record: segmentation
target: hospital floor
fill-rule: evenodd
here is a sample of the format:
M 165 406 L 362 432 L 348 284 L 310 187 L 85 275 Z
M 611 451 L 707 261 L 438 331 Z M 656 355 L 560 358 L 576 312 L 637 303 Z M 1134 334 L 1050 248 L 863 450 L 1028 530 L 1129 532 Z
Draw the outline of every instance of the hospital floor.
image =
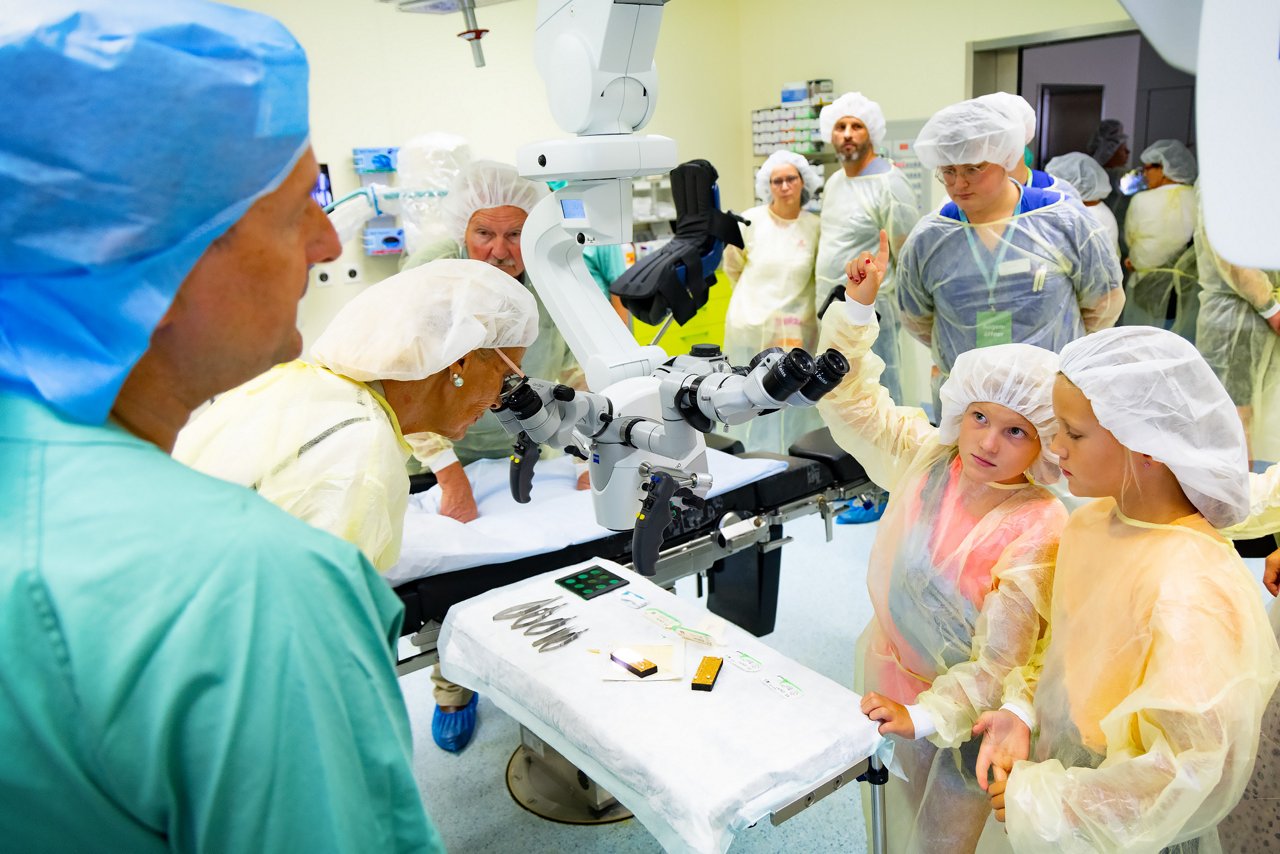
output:
M 519 742 L 519 725 L 482 697 L 479 708 L 479 723 L 472 743 L 460 754 L 449 754 L 435 747 L 429 730 L 434 706 L 428 669 L 400 679 L 410 713 L 415 747 L 414 769 L 425 803 L 449 850 L 471 854 L 519 850 L 531 854 L 606 852 L 661 852 L 660 846 L 637 820 L 587 827 L 557 824 L 528 813 L 511 799 L 505 783 L 506 764 Z M 816 514 L 787 524 L 786 533 L 796 539 L 783 549 L 780 596 L 775 631 L 764 639 L 770 646 L 841 684 L 851 686 L 854 642 L 872 615 L 866 593 L 866 566 L 877 525 L 836 526 L 834 541 L 826 543 L 821 520 Z M 867 846 L 860 800 L 855 786 L 836 792 L 778 827 L 764 821 L 739 833 L 730 852 L 866 852 Z M 696 593 L 693 579 L 679 583 L 678 594 L 692 598 Z M 1261 577 L 1262 559 L 1246 561 L 1255 576 Z

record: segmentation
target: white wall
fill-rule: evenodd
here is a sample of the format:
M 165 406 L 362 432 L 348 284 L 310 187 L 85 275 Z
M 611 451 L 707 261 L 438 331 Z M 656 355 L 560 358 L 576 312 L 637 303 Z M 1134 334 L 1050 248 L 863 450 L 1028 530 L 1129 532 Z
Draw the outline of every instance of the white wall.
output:
M 1038 105 L 1041 86 L 1061 84 L 1097 85 L 1103 86 L 1102 118 L 1121 120 L 1127 132 L 1132 134 L 1135 126 L 1135 98 L 1138 87 L 1141 35 L 1129 34 L 1085 41 L 1048 45 L 1023 51 L 1021 94 L 1033 105 Z
M 704 156 L 720 170 L 723 204 L 741 211 L 752 204 L 752 173 L 760 161 L 751 152 L 749 110 L 777 103 L 782 82 L 832 77 L 838 90 L 859 89 L 880 102 L 889 118 L 924 118 L 942 106 L 965 97 L 966 43 L 1128 19 L 1116 0 L 976 0 L 963 4 L 910 0 L 878 5 L 836 0 L 677 0 L 667 5 L 656 59 L 661 78 L 657 111 L 648 131 L 676 138 L 681 160 Z M 483 41 L 488 67 L 473 68 L 470 50 L 455 34 L 463 28 L 460 15 L 407 15 L 375 0 L 230 0 L 235 4 L 274 15 L 289 27 L 307 50 L 312 65 L 311 110 L 314 146 L 320 161 L 329 163 L 336 193 L 342 194 L 359 184 L 349 165 L 352 147 L 394 145 L 428 130 L 452 131 L 468 138 L 476 155 L 511 161 L 519 144 L 563 135 L 550 118 L 531 52 L 536 0 L 518 0 L 478 8 L 479 25 L 492 31 Z M 361 285 L 313 286 L 300 308 L 300 325 L 308 343 Z M 395 260 L 364 258 L 354 243 L 343 256 L 360 262 L 367 283 L 395 272 Z
M 305 46 L 311 66 L 310 96 L 313 143 L 319 161 L 329 164 L 335 192 L 338 196 L 360 185 L 351 168 L 351 148 L 396 145 L 427 131 L 450 131 L 469 139 L 474 156 L 513 162 L 518 146 L 541 139 L 565 136 L 549 116 L 543 84 L 534 67 L 533 40 L 536 0 L 517 0 L 477 9 L 479 25 L 491 31 L 482 41 L 487 67 L 474 68 L 470 47 L 455 35 L 464 28 L 461 15 L 406 14 L 375 0 L 230 0 L 235 5 L 263 12 L 281 20 Z M 738 32 L 736 0 L 679 0 L 666 8 L 656 61 L 661 72 L 658 106 L 647 131 L 676 138 L 680 160 L 704 157 L 729 176 L 749 170 L 749 152 L 739 144 L 743 129 L 736 83 Z M 318 285 L 314 278 L 299 313 L 305 340 L 310 343 L 341 305 L 365 285 Z M 366 284 L 396 272 L 395 258 L 364 258 L 357 239 L 345 248 L 343 259 L 359 262 Z M 726 192 L 725 203 L 741 209 L 750 201 L 747 183 Z

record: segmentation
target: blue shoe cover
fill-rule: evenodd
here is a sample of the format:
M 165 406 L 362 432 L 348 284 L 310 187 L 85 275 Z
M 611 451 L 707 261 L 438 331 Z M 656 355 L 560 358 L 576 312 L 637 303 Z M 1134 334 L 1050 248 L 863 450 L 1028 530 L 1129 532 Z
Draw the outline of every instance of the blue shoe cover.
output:
M 456 753 L 462 751 L 472 738 L 476 726 L 478 695 L 474 694 L 468 704 L 457 712 L 445 712 L 437 705 L 435 709 L 432 724 L 432 735 L 435 742 L 441 749 Z
M 887 505 L 887 500 L 882 500 L 878 502 L 864 501 L 856 504 L 836 517 L 837 524 L 845 525 L 870 523 L 879 520 L 882 516 Z

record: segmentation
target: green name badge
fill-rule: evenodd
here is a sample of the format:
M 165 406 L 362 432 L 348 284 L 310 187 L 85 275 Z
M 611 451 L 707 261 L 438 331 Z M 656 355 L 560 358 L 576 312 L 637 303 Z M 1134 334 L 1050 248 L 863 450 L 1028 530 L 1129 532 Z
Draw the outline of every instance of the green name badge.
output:
M 1011 312 L 990 310 L 977 312 L 977 336 L 976 347 L 981 348 L 1011 343 L 1012 339 L 1012 319 Z

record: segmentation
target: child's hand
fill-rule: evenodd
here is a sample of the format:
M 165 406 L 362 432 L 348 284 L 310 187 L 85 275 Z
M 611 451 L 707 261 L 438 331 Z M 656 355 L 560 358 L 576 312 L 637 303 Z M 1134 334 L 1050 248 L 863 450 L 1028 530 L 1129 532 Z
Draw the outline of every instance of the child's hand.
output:
M 909 739 L 915 739 L 915 727 L 905 706 L 872 691 L 862 698 L 861 710 L 870 720 L 881 723 L 878 730 L 881 735 L 896 735 Z
M 1001 822 L 1005 822 L 1005 800 L 1004 795 L 1007 784 L 1007 774 L 995 765 L 993 771 L 995 778 L 990 784 L 987 791 L 990 798 L 991 806 L 997 820 Z
M 870 252 L 864 252 L 846 265 L 846 273 L 848 280 L 846 286 L 846 297 L 866 305 L 873 305 L 889 263 L 889 251 L 887 233 L 880 230 L 878 253 L 873 257 Z
M 1015 762 L 1029 758 L 1031 731 L 1018 716 L 1006 710 L 982 713 L 972 730 L 973 736 L 983 736 L 976 765 L 975 772 L 979 784 L 983 790 L 994 796 L 995 783 L 988 785 L 988 773 L 993 771 L 995 780 L 1000 783 L 1000 793 L 1004 790 L 1003 782 L 1008 776 Z

